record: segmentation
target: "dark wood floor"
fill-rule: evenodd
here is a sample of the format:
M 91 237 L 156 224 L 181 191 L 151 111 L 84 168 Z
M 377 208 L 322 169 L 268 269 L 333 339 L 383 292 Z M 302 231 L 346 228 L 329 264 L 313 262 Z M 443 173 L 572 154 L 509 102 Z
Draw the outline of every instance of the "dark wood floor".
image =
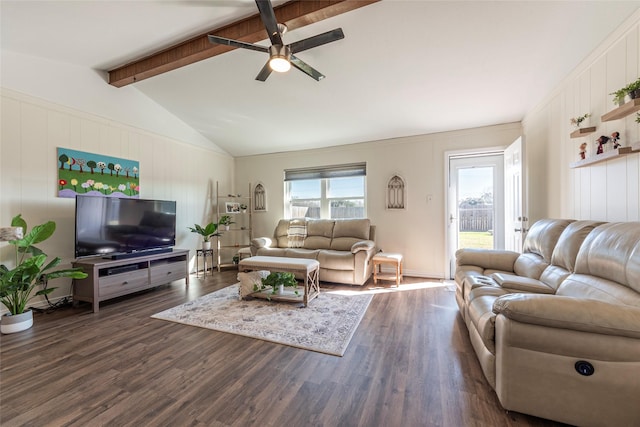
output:
M 456 306 L 451 286 L 376 294 L 343 358 L 331 356 L 253 339 L 149 318 L 152 314 L 177 305 L 235 282 L 236 271 L 226 271 L 200 280 L 193 276 L 187 289 L 182 280 L 154 290 L 101 304 L 100 313 L 92 314 L 87 304 L 46 314 L 36 314 L 34 327 L 26 332 L 1 336 L 0 417 L 1 426 L 289 426 L 556 426 L 560 424 L 520 414 L 505 412 L 482 374 Z M 418 283 L 424 280 L 405 278 L 404 283 Z

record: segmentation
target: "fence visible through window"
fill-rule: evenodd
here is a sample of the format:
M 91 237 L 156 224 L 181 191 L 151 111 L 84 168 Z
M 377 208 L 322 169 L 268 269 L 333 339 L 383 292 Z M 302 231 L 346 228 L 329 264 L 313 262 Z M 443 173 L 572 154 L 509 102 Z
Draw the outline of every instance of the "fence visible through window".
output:
M 459 230 L 463 232 L 471 231 L 476 232 L 489 232 L 494 229 L 493 218 L 493 206 L 487 206 L 489 207 L 467 208 L 459 208 Z

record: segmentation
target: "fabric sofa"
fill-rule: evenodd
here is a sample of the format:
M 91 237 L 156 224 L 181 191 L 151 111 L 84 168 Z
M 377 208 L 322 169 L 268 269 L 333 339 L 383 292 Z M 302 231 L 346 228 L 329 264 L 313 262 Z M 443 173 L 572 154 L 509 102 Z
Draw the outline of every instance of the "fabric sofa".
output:
M 273 238 L 263 237 L 252 239 L 251 244 L 251 251 L 252 255 L 317 259 L 320 264 L 320 281 L 356 285 L 362 285 L 368 280 L 372 273 L 372 263 L 371 259 L 377 251 L 375 240 L 375 226 L 371 225 L 370 219 L 355 219 L 333 220 L 301 218 L 303 219 L 281 219 L 276 226 Z
M 524 242 L 522 254 L 507 251 L 463 249 L 456 253 L 456 300 L 468 330 L 471 342 L 487 380 L 494 389 L 502 405 L 506 409 L 580 426 L 640 425 L 640 222 L 614 223 L 549 219 L 536 222 L 531 228 Z

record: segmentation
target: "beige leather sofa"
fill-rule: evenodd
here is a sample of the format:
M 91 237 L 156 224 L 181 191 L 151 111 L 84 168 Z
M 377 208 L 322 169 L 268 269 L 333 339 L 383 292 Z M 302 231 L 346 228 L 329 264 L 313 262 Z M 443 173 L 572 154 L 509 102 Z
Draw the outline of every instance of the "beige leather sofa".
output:
M 485 376 L 505 409 L 581 426 L 640 426 L 640 222 L 614 223 L 565 220 L 541 220 L 532 226 L 525 240 L 522 254 L 505 251 L 464 249 L 457 252 L 456 299 L 468 329 L 470 338 Z
M 251 246 L 252 255 L 287 257 L 315 259 L 320 262 L 320 281 L 356 285 L 362 285 L 368 280 L 372 273 L 372 263 L 371 259 L 377 251 L 375 240 L 375 226 L 371 225 L 370 219 L 353 219 L 337 220 L 309 219 L 281 219 L 276 226 L 273 238 L 264 237 L 252 239 Z

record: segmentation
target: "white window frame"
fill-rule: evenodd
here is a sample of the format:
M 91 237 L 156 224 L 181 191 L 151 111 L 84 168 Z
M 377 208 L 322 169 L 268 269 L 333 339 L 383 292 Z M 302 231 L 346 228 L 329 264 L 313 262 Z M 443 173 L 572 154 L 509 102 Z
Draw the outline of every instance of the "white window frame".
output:
M 300 199 L 296 199 L 297 202 L 308 202 L 319 201 L 320 207 L 320 219 L 331 219 L 331 201 L 362 199 L 363 203 L 363 218 L 367 217 L 366 164 L 367 163 L 357 163 L 359 164 L 337 165 L 311 168 L 293 169 L 285 170 L 284 191 L 284 216 L 289 219 L 292 218 L 292 203 L 290 187 L 290 182 L 296 180 L 320 180 L 320 198 Z M 356 176 L 363 176 L 364 180 L 363 197 L 328 197 L 330 180 L 333 178 L 350 177 Z

